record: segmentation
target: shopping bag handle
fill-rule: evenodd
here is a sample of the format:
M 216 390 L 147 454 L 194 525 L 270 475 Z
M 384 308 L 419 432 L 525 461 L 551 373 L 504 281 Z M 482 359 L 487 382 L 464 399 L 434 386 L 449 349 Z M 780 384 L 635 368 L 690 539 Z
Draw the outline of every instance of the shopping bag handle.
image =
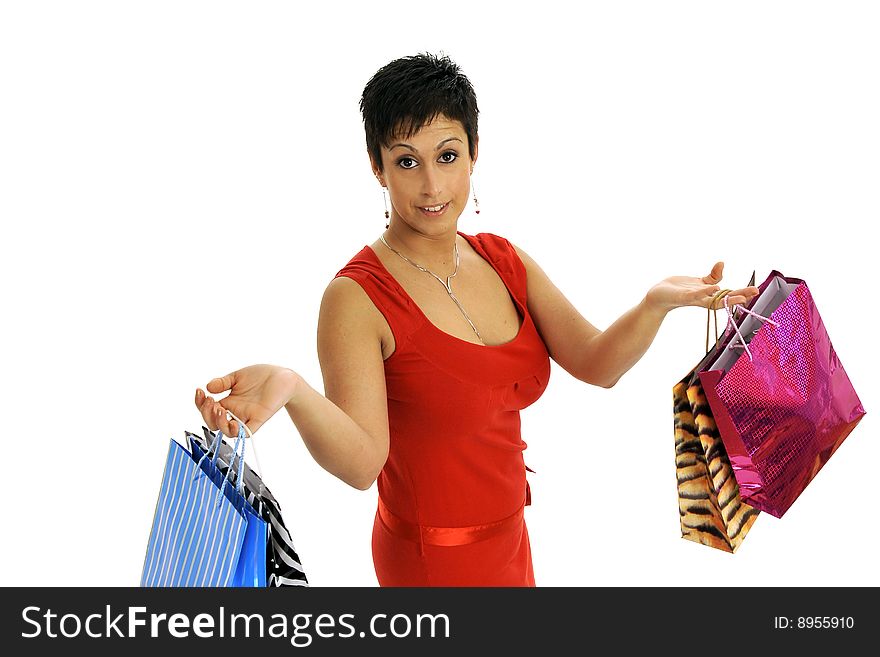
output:
M 229 466 L 225 475 L 223 483 L 218 492 L 217 501 L 217 506 L 221 502 L 225 487 L 233 473 L 235 461 L 237 456 L 239 457 L 239 463 L 238 477 L 236 487 L 239 493 L 244 497 L 243 478 L 244 451 L 245 449 L 245 431 L 244 424 L 240 422 L 239 429 L 239 433 L 236 440 Z M 200 467 L 202 463 L 213 451 L 212 463 L 216 464 L 216 460 L 219 454 L 219 449 L 222 442 L 222 432 L 218 430 L 215 434 L 214 440 L 207 451 L 203 453 L 197 464 L 195 479 L 205 474 Z M 241 447 L 241 455 L 239 456 L 239 447 Z
M 240 424 L 238 434 L 228 469 L 224 478 L 224 482 L 218 495 L 218 505 L 225 489 L 226 484 L 233 472 L 236 456 L 239 456 L 239 466 L 236 490 L 244 497 L 243 479 L 244 471 L 243 467 L 244 463 L 244 454 L 246 445 L 245 436 L 245 429 L 243 424 Z M 218 431 L 220 438 L 222 441 L 222 432 Z M 239 448 L 241 444 L 241 455 L 238 454 Z M 219 453 L 219 444 L 217 450 Z
M 719 299 L 727 296 L 733 290 L 727 289 L 722 289 L 717 292 L 710 303 L 707 309 L 707 320 L 706 343 L 705 350 L 708 354 L 709 348 L 709 335 L 710 319 L 714 310 L 715 322 L 715 349 L 717 349 L 719 343 L 719 339 L 717 317 L 717 308 L 712 308 Z M 753 270 L 748 286 L 754 286 L 756 272 Z M 741 306 L 735 306 L 742 309 L 745 310 L 745 308 Z
M 238 422 L 239 429 L 227 472 L 217 498 L 219 505 L 227 482 L 231 476 L 237 455 L 239 459 L 238 477 L 236 487 L 239 493 L 244 497 L 244 486 L 243 482 L 244 472 L 244 458 L 246 438 L 251 439 L 260 483 L 257 497 L 262 505 L 261 497 L 264 490 L 264 485 L 262 479 L 263 473 L 253 438 L 253 434 L 244 422 L 229 410 L 224 408 L 226 413 Z M 208 445 L 208 449 L 202 456 L 197 465 L 195 479 L 202 475 L 201 464 L 206 457 L 211 456 L 212 463 L 216 466 L 219 456 L 223 433 L 218 429 L 214 434 L 214 441 Z M 239 455 L 239 446 L 241 446 L 241 454 Z
M 730 310 L 726 295 L 723 299 L 725 309 L 728 314 L 728 325 L 732 325 L 738 336 L 741 341 L 741 345 L 735 342 L 736 338 L 732 339 L 727 348 L 741 347 L 744 348 L 751 362 L 753 358 L 746 341 L 739 329 L 733 318 L 733 314 L 737 308 L 750 315 L 764 322 L 770 323 L 775 326 L 779 326 L 779 323 L 767 317 L 760 315 L 749 310 L 738 304 L 734 305 L 734 311 Z M 757 333 L 758 329 L 752 332 Z
M 229 410 L 224 408 L 227 414 L 238 422 L 239 430 L 227 473 L 228 478 L 233 468 L 240 444 L 242 451 L 239 460 L 239 464 L 237 489 L 243 494 L 243 485 L 245 437 L 252 440 L 252 449 L 256 462 L 260 485 L 257 493 L 258 497 L 262 496 L 264 488 L 262 479 L 263 473 L 257 452 L 253 434 L 244 422 Z M 203 455 L 199 462 L 199 467 L 202 460 L 210 455 L 212 463 L 216 466 L 219 456 L 223 433 L 218 429 L 214 434 L 214 441 L 208 445 L 208 449 Z M 225 487 L 226 477 L 223 482 Z M 201 473 L 201 467 L 197 470 Z
M 258 491 L 258 495 L 262 495 L 264 487 L 262 480 L 263 474 L 256 448 L 256 443 L 253 434 L 246 424 L 231 411 L 224 408 L 223 411 L 234 420 L 238 422 L 239 428 L 239 435 L 242 435 L 242 428 L 246 433 L 247 437 L 251 442 L 252 450 L 256 462 L 257 472 L 260 477 L 260 490 Z M 243 459 L 239 464 L 243 464 Z
M 724 297 L 726 301 L 726 296 L 733 290 L 729 289 L 722 289 L 717 292 L 712 299 L 707 309 L 706 351 L 708 354 L 709 348 L 709 336 L 710 320 L 714 311 L 715 317 L 715 348 L 718 347 L 719 340 L 717 316 L 717 308 L 712 308 L 720 298 Z

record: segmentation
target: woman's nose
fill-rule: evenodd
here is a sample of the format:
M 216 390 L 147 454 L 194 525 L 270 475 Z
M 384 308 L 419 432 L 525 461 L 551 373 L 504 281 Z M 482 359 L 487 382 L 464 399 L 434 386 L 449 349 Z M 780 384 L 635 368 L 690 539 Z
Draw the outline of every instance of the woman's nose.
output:
M 423 168 L 422 194 L 430 200 L 442 200 L 438 198 L 442 189 L 440 172 L 434 167 L 428 166 Z

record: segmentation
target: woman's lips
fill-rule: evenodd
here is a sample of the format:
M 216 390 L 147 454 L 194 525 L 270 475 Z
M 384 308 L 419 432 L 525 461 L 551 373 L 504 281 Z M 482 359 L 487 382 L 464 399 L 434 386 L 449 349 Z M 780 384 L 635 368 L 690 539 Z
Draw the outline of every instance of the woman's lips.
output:
M 422 207 L 419 207 L 420 211 L 427 216 L 434 217 L 440 216 L 444 213 L 448 206 L 448 202 L 443 204 L 439 211 L 429 211 Z M 427 206 L 433 208 L 438 206 L 434 205 L 435 206 Z

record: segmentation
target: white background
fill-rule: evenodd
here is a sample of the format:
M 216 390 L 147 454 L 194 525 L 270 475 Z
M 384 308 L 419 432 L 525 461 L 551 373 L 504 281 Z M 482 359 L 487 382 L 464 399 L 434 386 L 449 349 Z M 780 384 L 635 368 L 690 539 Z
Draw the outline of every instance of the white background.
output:
M 290 366 L 323 391 L 314 340 L 320 297 L 337 270 L 384 229 L 382 196 L 368 164 L 357 100 L 371 74 L 392 59 L 425 51 L 444 52 L 457 61 L 476 87 L 480 110 L 480 158 L 473 176 L 483 212 L 464 211 L 459 230 L 502 234 L 531 254 L 588 320 L 603 329 L 640 300 L 651 285 L 670 275 L 704 276 L 717 259 L 726 262 L 724 286 L 743 287 L 755 269 L 758 284 L 774 269 L 807 280 L 837 352 L 868 414 L 781 521 L 763 513 L 736 556 L 680 539 L 674 465 L 671 387 L 703 356 L 706 312 L 694 307 L 671 312 L 646 356 L 611 391 L 579 383 L 555 365 L 546 394 L 521 414 L 533 497 L 527 516 L 538 586 L 710 585 L 878 585 L 876 385 L 875 229 L 880 213 L 880 19 L 872 2 L 359 3 L 6 2 L 0 10 L 0 179 L 2 322 L 0 395 L 7 448 L 2 468 L 7 512 L 0 549 L 3 585 L 138 585 L 169 438 L 201 429 L 193 392 L 213 377 L 260 361 Z M 377 493 L 352 489 L 316 465 L 283 410 L 257 433 L 258 456 L 314 586 L 376 586 L 369 543 Z

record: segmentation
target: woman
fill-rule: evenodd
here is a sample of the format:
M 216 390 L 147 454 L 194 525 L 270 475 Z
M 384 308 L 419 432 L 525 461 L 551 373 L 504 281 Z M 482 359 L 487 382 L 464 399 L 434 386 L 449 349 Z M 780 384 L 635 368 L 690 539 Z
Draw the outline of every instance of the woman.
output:
M 518 412 L 539 398 L 548 383 L 550 358 L 579 380 L 610 389 L 646 352 L 668 311 L 679 306 L 708 306 L 718 289 L 724 263 L 718 262 L 707 277 L 671 277 L 652 287 L 642 301 L 602 332 L 585 320 L 527 253 L 496 234 L 459 234 L 456 223 L 471 193 L 470 177 L 478 157 L 477 104 L 471 84 L 450 59 L 426 54 L 395 60 L 378 71 L 366 85 L 360 104 L 372 170 L 390 201 L 385 233 L 355 255 L 327 286 L 319 314 L 318 348 L 326 395 L 322 396 L 291 369 L 267 365 L 249 366 L 208 383 L 208 393 L 232 392 L 219 403 L 197 389 L 195 401 L 209 428 L 235 436 L 239 427 L 225 415 L 228 408 L 254 431 L 284 406 L 316 462 L 351 486 L 365 490 L 378 480 L 379 503 L 374 523 L 372 549 L 378 582 L 384 586 L 535 586 L 524 507 L 530 503 Z M 729 303 L 745 303 L 759 291 L 752 286 L 729 294 Z

